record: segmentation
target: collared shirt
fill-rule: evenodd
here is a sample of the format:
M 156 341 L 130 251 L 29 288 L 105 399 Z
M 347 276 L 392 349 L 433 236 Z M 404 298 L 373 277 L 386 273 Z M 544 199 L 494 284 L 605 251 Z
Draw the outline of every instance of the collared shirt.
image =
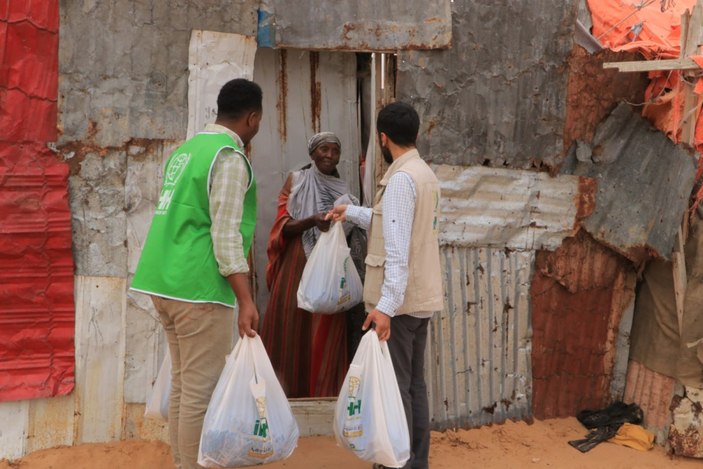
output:
M 209 197 L 210 214 L 212 222 L 211 233 L 213 242 L 214 254 L 218 264 L 220 274 L 226 277 L 235 273 L 247 273 L 249 269 L 243 250 L 243 243 L 240 231 L 240 226 L 243 214 L 244 198 L 249 185 L 249 175 L 246 163 L 241 155 L 230 149 L 223 149 L 216 158 L 212 168 Z M 216 124 L 208 124 L 203 131 L 208 132 L 226 133 L 233 138 L 240 148 L 244 148 L 241 138 L 234 132 L 226 127 Z
M 406 173 L 398 171 L 390 179 L 387 185 L 382 199 L 384 247 L 386 255 L 384 274 L 384 283 L 382 287 L 381 297 L 375 308 L 387 315 L 393 317 L 398 309 L 403 303 L 407 285 L 410 245 L 416 199 L 416 188 L 413 179 Z M 347 219 L 365 229 L 369 230 L 373 209 L 349 205 L 346 211 Z M 424 317 L 426 313 L 419 313 Z

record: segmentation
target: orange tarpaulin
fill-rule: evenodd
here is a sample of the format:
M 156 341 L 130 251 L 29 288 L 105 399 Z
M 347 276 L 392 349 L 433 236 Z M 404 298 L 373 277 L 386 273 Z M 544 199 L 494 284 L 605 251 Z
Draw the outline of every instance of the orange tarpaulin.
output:
M 680 20 L 682 15 L 687 9 L 692 9 L 695 4 L 695 0 L 609 0 L 588 0 L 588 5 L 591 12 L 593 26 L 592 33 L 601 43 L 605 47 L 615 50 L 640 52 L 646 59 L 667 59 L 679 57 Z
M 592 33 L 604 46 L 617 51 L 640 52 L 647 60 L 679 58 L 680 49 L 681 15 L 687 10 L 692 10 L 697 0 L 587 0 L 591 13 L 593 25 Z M 645 93 L 645 102 L 642 114 L 676 143 L 680 142 L 682 122 L 689 113 L 696 115 L 696 125 L 693 144 L 698 150 L 703 150 L 703 119 L 700 119 L 701 108 L 700 103 L 695 103 L 690 109 L 684 109 L 684 96 L 683 92 L 686 82 L 694 84 L 694 92 L 700 94 L 703 88 L 698 78 L 684 77 L 678 70 L 648 72 L 651 82 Z M 693 56 L 697 64 L 703 64 L 703 57 Z

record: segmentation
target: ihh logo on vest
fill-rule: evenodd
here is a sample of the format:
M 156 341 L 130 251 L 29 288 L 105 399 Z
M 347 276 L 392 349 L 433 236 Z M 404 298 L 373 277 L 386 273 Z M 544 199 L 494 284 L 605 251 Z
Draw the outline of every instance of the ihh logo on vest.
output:
M 165 214 L 169 207 L 172 200 L 176 184 L 185 170 L 190 160 L 191 156 L 190 154 L 182 153 L 171 158 L 166 169 L 162 189 L 155 213 L 157 215 L 161 215 Z

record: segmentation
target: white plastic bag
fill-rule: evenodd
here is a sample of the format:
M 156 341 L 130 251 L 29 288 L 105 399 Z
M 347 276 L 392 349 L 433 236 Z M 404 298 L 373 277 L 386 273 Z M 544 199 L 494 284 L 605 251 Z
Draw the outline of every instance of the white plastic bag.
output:
M 372 329 L 363 336 L 349 369 L 336 404 L 334 424 L 334 434 L 339 445 L 348 448 L 364 461 L 381 464 L 388 467 L 402 467 L 410 457 L 410 443 L 408 427 L 402 400 L 387 343 L 379 341 L 376 331 Z
M 169 349 L 167 347 L 165 355 L 148 399 L 145 408 L 145 417 L 168 421 L 168 416 L 169 396 L 171 389 L 171 371 L 172 363 Z
M 299 434 L 298 426 L 286 397 L 279 383 L 259 335 L 254 338 L 246 336 L 239 340 L 229 356 L 209 404 L 204 420 L 197 463 L 206 467 L 238 467 L 268 463 L 288 457 L 296 447 Z
M 357 271 L 350 255 L 350 250 L 346 241 L 341 223 L 335 221 L 328 231 L 322 233 L 311 253 L 304 268 L 297 293 L 297 302 L 299 308 L 316 313 L 336 313 L 350 309 L 362 301 L 363 295 L 363 287 Z

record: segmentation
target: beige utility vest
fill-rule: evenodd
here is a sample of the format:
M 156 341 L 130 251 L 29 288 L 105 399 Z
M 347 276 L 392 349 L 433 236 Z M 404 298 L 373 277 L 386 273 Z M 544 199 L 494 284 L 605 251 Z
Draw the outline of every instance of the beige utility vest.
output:
M 398 170 L 407 173 L 415 182 L 416 196 L 414 217 L 411 234 L 408 273 L 408 280 L 403 303 L 395 315 L 419 312 L 440 311 L 443 307 L 443 296 L 438 237 L 438 226 L 440 191 L 438 179 L 430 168 L 421 158 L 416 150 L 411 150 L 393 162 L 380 182 L 374 203 L 366 261 L 366 275 L 364 285 L 364 300 L 367 311 L 373 310 L 380 299 L 384 276 L 385 252 L 383 230 L 382 198 L 389 180 Z

